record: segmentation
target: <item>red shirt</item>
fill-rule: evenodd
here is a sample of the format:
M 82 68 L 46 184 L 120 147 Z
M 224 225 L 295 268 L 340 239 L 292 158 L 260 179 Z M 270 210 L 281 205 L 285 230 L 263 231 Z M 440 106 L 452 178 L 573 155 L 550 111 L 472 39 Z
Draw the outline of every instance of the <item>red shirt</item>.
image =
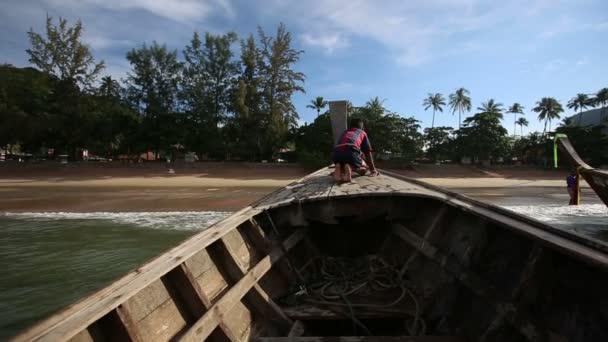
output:
M 350 128 L 344 132 L 338 141 L 337 147 L 343 152 L 347 147 L 351 146 L 363 152 L 371 152 L 372 150 L 368 137 L 365 131 L 361 129 L 357 128 Z

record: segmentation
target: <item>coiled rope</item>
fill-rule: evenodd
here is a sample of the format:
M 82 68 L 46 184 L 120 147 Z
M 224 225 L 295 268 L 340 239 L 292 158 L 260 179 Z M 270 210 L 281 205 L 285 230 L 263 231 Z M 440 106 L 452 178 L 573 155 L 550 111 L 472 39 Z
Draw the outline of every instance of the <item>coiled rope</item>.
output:
M 421 316 L 421 310 L 418 299 L 408 286 L 408 282 L 400 274 L 399 269 L 375 254 L 362 257 L 354 258 L 332 257 L 317 257 L 310 260 L 298 271 L 306 278 L 306 290 L 303 294 L 301 290 L 297 295 L 304 301 L 347 316 L 353 321 L 353 325 L 361 328 L 366 334 L 371 335 L 369 330 L 356 316 L 355 309 L 374 312 L 380 314 L 397 312 L 406 316 L 405 327 L 410 336 L 416 336 L 425 335 L 426 325 Z M 395 298 L 385 303 L 367 302 L 353 302 L 358 299 L 384 297 L 398 293 Z M 414 310 L 405 310 L 397 305 L 403 302 L 407 297 L 413 304 Z

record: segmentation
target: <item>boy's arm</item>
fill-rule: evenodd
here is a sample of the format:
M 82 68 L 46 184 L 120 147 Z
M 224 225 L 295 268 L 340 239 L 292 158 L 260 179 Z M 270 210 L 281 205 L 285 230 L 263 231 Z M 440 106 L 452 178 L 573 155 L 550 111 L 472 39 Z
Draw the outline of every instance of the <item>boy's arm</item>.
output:
M 368 151 L 364 153 L 364 155 L 365 159 L 370 169 L 370 176 L 374 176 L 379 175 L 379 173 L 376 169 L 373 159 L 371 151 Z

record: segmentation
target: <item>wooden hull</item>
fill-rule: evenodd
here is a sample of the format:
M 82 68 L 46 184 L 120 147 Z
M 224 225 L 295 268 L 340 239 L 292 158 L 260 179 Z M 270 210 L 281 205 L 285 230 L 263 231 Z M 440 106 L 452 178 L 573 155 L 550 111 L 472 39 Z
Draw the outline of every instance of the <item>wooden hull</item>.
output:
M 205 340 L 238 341 L 476 341 L 608 341 L 608 294 L 608 247 L 600 242 L 555 229 L 519 215 L 399 176 L 359 177 L 354 184 L 334 185 L 327 170 L 321 170 L 281 189 L 214 225 L 99 291 L 23 332 L 13 341 L 198 341 Z M 329 271 L 325 262 L 363 259 L 375 261 L 382 260 L 382 268 L 399 279 L 398 283 L 370 277 L 350 294 L 317 296 L 318 288 L 311 280 L 326 282 Z M 358 292 L 364 285 L 373 290 L 364 295 Z M 360 337 L 364 333 L 383 337 Z

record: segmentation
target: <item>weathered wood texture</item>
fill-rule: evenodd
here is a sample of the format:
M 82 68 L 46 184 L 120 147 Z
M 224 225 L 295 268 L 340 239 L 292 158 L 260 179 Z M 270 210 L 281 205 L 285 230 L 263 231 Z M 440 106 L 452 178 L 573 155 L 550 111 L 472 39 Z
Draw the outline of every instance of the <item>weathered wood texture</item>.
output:
M 224 315 L 228 312 L 245 296 L 248 291 L 252 289 L 257 282 L 273 266 L 271 265 L 284 256 L 285 251 L 292 248 L 303 239 L 306 232 L 299 230 L 284 241 L 282 248 L 276 248 L 267 256 L 262 259 L 215 303 L 206 314 L 193 325 L 188 330 L 180 339 L 180 341 L 200 341 L 206 339 L 217 326 Z
M 287 341 L 296 342 L 465 342 L 461 339 L 456 337 L 446 336 L 346 336 L 324 337 L 316 337 L 313 336 L 309 337 L 263 337 L 253 338 L 251 342 L 289 342 Z

